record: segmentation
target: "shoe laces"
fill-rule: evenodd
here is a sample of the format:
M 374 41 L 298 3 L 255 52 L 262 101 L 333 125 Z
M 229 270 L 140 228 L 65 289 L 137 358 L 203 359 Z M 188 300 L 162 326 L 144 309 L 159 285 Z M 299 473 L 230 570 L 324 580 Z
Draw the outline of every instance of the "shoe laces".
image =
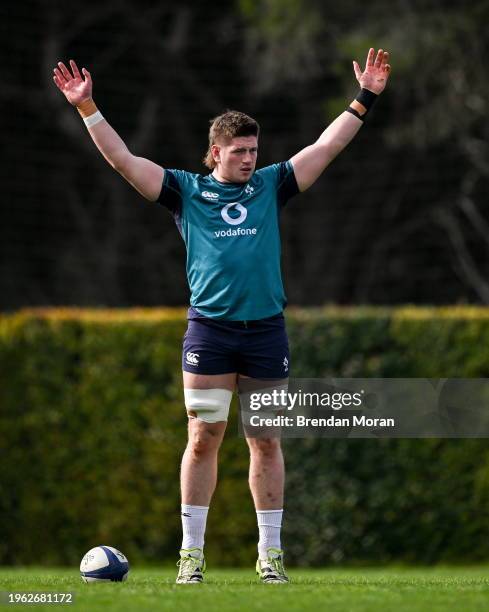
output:
M 270 568 L 276 573 L 280 575 L 284 575 L 285 574 L 285 570 L 283 564 L 282 556 L 278 556 L 274 557 L 270 557 L 267 559 L 267 563 Z
M 186 578 L 192 576 L 196 570 L 203 571 L 203 562 L 201 559 L 194 557 L 190 555 L 187 555 L 180 558 L 180 559 L 176 564 L 179 568 L 179 575 Z

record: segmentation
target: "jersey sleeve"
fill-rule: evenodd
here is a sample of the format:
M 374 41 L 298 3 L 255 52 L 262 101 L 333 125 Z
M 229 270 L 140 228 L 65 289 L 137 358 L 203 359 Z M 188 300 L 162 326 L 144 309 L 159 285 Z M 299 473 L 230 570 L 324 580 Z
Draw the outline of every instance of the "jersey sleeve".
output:
M 290 161 L 285 161 L 268 166 L 257 171 L 265 181 L 272 181 L 277 191 L 277 200 L 280 208 L 281 207 L 285 206 L 289 199 L 298 194 L 299 190 L 292 164 Z
M 181 217 L 183 196 L 188 180 L 187 175 L 188 173 L 182 170 L 170 169 L 165 168 L 161 191 L 159 196 L 157 202 L 165 207 L 171 212 L 173 216 Z

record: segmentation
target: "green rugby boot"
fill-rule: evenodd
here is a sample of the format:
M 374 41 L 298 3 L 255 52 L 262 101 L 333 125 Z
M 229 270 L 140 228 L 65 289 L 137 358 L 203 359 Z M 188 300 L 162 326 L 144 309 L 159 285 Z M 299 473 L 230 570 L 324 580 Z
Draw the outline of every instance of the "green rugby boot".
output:
M 267 584 L 271 584 L 288 583 L 289 581 L 288 576 L 286 575 L 283 563 L 283 551 L 276 548 L 267 548 L 267 560 L 262 560 L 258 559 L 256 565 L 256 572 L 260 578 L 261 582 Z
M 176 581 L 177 584 L 195 584 L 204 582 L 203 573 L 205 572 L 206 566 L 202 550 L 198 548 L 193 548 L 189 549 L 180 549 L 180 559 L 177 563 L 179 569 Z

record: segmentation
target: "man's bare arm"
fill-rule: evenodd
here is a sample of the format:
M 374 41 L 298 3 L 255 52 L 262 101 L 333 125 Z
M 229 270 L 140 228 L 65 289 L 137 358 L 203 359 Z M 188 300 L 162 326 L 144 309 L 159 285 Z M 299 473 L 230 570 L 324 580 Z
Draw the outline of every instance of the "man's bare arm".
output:
M 165 169 L 149 160 L 133 155 L 117 133 L 99 113 L 92 99 L 92 91 L 93 87 L 90 73 L 82 67 L 82 76 L 75 62 L 70 60 L 72 74 L 61 61 L 54 70 L 53 80 L 71 104 L 77 108 L 84 119 L 91 137 L 99 150 L 111 166 L 116 170 L 142 195 L 150 201 L 156 201 L 160 193 Z
M 362 117 L 368 110 L 361 102 L 354 100 L 350 106 L 354 113 L 346 111 L 336 118 L 321 135 L 316 142 L 302 150 L 290 159 L 293 166 L 295 175 L 300 191 L 305 191 L 316 181 L 324 170 L 333 160 L 349 143 L 359 130 L 363 123 Z M 380 94 L 385 88 L 390 71 L 390 67 L 388 63 L 389 53 L 379 50 L 375 59 L 374 49 L 369 49 L 365 70 L 362 72 L 357 62 L 353 62 L 355 75 L 362 88 L 376 95 Z

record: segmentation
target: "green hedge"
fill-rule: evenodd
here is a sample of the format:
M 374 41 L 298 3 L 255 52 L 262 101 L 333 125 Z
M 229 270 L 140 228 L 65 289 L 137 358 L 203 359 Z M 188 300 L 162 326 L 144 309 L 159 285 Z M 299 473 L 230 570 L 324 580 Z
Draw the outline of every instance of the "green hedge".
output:
M 180 366 L 185 310 L 116 311 L 40 310 L 0 316 L 0 563 L 75 564 L 92 545 L 107 543 L 121 548 L 133 562 L 173 561 L 180 542 L 179 467 L 186 436 Z M 489 560 L 489 444 L 484 440 L 346 440 L 307 439 L 284 441 L 287 470 L 286 511 L 283 537 L 289 564 L 318 565 L 342 562 L 463 562 Z M 440 309 L 330 309 L 290 310 L 287 314 L 292 356 L 292 374 L 296 377 L 344 376 L 349 377 L 489 377 L 489 310 L 472 308 Z M 220 479 L 209 517 L 206 547 L 208 560 L 240 565 L 253 563 L 256 547 L 256 521 L 247 485 L 248 454 L 245 442 L 238 437 L 234 409 L 220 457 Z

